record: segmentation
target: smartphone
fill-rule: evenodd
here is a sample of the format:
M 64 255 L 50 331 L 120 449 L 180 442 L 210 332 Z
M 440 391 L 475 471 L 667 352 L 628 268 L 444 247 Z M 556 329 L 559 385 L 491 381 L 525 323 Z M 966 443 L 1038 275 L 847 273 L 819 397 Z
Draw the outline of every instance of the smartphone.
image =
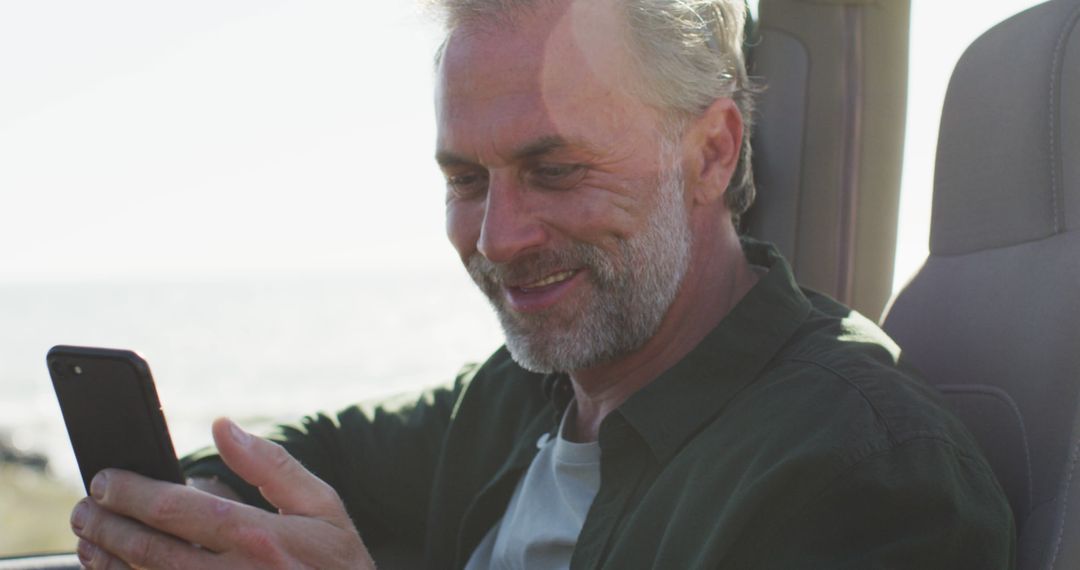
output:
M 183 479 L 148 364 L 135 351 L 55 345 L 47 354 L 47 364 L 74 452 L 87 493 L 92 478 L 104 468 L 118 468 L 133 471 L 151 478 L 183 484 Z

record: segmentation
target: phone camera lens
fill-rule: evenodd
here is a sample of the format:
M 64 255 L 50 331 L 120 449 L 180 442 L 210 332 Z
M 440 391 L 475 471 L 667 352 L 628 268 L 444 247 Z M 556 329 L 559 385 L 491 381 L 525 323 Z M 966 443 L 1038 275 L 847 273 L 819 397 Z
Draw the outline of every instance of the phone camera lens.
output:
M 77 375 L 81 375 L 83 371 L 82 367 L 78 365 L 74 365 L 71 370 Z

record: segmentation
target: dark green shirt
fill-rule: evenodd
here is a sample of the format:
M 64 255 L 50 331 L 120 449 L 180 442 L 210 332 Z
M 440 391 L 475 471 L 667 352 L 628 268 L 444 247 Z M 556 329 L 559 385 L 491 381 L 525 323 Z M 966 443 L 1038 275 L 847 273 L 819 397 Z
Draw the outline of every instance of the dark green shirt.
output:
M 799 290 L 786 264 L 770 246 L 747 241 L 744 248 L 751 262 L 771 270 L 692 352 L 608 416 L 600 426 L 601 484 L 579 537 L 571 568 L 892 569 L 1012 569 L 1016 534 L 1007 500 L 973 439 L 932 390 L 898 360 L 899 350 L 873 323 L 822 295 Z M 301 461 L 338 490 L 366 542 L 373 546 L 389 540 L 425 549 L 429 568 L 462 568 L 487 531 L 500 519 L 519 479 L 536 453 L 538 437 L 552 431 L 569 398 L 567 378 L 526 373 L 501 349 L 483 365 L 463 372 L 452 388 L 434 391 L 406 407 L 365 412 L 355 406 L 335 416 L 317 415 L 274 435 Z M 239 488 L 247 501 L 265 505 L 254 489 L 241 485 L 212 454 L 205 452 L 184 460 L 188 475 L 217 475 Z

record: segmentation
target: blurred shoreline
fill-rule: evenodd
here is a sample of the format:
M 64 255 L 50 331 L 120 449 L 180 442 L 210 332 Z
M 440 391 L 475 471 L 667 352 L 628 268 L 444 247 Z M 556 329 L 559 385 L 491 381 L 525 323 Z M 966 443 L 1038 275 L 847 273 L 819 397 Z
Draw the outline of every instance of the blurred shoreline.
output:
M 74 551 L 76 540 L 67 525 L 70 510 L 81 497 L 70 485 L 58 479 L 49 473 L 47 461 L 43 455 L 22 451 L 11 445 L 10 440 L 0 435 L 0 527 L 3 531 L 0 535 L 0 556 L 24 555 L 33 553 L 66 552 Z
M 10 435 L 10 434 L 0 431 L 0 465 L 10 465 L 21 466 L 32 471 L 37 471 L 44 475 L 48 475 L 48 459 L 44 454 L 31 451 L 22 450 L 15 446 Z

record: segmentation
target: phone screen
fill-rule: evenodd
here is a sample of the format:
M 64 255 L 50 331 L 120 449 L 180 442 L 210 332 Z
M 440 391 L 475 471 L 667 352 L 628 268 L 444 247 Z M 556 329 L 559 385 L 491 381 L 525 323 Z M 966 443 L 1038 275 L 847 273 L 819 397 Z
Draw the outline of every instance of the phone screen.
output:
M 183 481 L 149 368 L 143 359 L 131 351 L 81 347 L 58 346 L 49 351 L 47 361 L 67 429 L 86 489 L 95 474 L 105 468 L 119 468 L 133 471 L 152 478 L 180 483 Z

